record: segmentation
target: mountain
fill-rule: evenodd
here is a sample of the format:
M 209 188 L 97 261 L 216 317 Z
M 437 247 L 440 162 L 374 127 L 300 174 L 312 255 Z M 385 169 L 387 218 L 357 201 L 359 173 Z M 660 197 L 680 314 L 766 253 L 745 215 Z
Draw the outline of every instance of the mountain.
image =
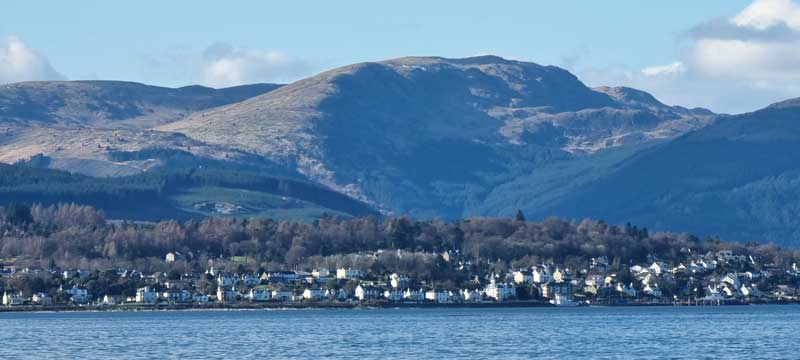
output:
M 165 211 L 145 214 L 148 218 L 210 215 L 301 216 L 311 219 L 327 212 L 350 216 L 379 212 L 417 217 L 452 219 L 477 216 L 508 216 L 520 209 L 531 219 L 552 216 L 574 218 L 595 217 L 615 223 L 629 222 L 655 230 L 677 230 L 741 241 L 757 240 L 795 246 L 800 243 L 797 217 L 800 200 L 800 126 L 800 99 L 788 100 L 748 114 L 718 115 L 704 109 L 665 105 L 646 92 L 624 87 L 588 87 L 564 69 L 488 56 L 459 59 L 412 57 L 348 65 L 281 86 L 244 87 L 218 90 L 196 87 L 168 89 L 125 83 L 107 83 L 108 90 L 79 90 L 95 83 L 31 83 L 7 87 L 39 86 L 41 90 L 0 90 L 0 162 L 23 161 L 15 167 L 70 170 L 37 175 L 41 180 L 12 180 L 0 189 L 1 198 L 34 201 L 41 192 L 48 202 L 113 197 L 105 203 L 111 214 L 132 215 L 118 211 L 133 202 L 142 187 L 149 205 Z M 137 96 L 121 95 L 116 86 L 136 90 Z M 50 186 L 49 177 L 57 179 L 75 179 Z M 89 196 L 82 189 L 99 189 Z
M 199 86 L 168 88 L 118 81 L 59 81 L 55 82 L 28 82 L 0 86 L 0 158 L 8 162 L 21 162 L 18 166 L 0 166 L 0 198 L 4 204 L 15 201 L 40 203 L 77 202 L 95 206 L 114 218 L 145 220 L 197 218 L 210 215 L 265 216 L 281 219 L 319 218 L 324 215 L 360 216 L 376 213 L 367 205 L 325 188 L 303 180 L 296 174 L 257 156 L 210 147 L 177 134 L 155 132 L 148 128 L 180 119 L 193 112 L 236 102 L 272 91 L 281 85 L 258 84 L 216 89 Z
M 631 222 L 659 229 L 680 229 L 697 234 L 717 235 L 723 238 L 744 241 L 770 241 L 780 244 L 797 246 L 800 242 L 800 164 L 800 99 L 794 99 L 772 105 L 756 112 L 719 118 L 715 123 L 666 143 L 644 150 L 620 162 L 613 171 L 566 194 L 555 203 L 538 209 L 529 208 L 532 214 L 601 217 L 612 222 Z
M 610 149 L 646 146 L 706 125 L 714 118 L 708 110 L 669 107 L 641 92 L 625 88 L 588 88 L 570 73 L 560 68 L 487 56 L 461 59 L 449 59 L 434 57 L 413 57 L 351 65 L 325 72 L 244 101 L 193 114 L 182 120 L 157 127 L 158 131 L 182 134 L 195 141 L 254 154 L 288 166 L 310 179 L 389 212 L 425 217 L 441 216 L 451 218 L 475 214 L 492 189 L 517 177 L 534 171 L 545 164 L 583 157 Z

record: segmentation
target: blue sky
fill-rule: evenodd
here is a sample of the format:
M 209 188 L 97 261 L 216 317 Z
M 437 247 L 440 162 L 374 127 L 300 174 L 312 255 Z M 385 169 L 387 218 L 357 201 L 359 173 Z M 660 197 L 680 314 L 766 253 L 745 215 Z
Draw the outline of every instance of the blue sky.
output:
M 139 1 L 135 2 L 7 0 L 0 2 L 0 66 L 0 82 L 45 79 L 118 79 L 170 86 L 198 83 L 217 87 L 250 82 L 286 82 L 349 63 L 413 55 L 460 57 L 489 53 L 520 60 L 562 66 L 572 71 L 589 85 L 629 85 L 649 91 L 667 103 L 709 107 L 716 111 L 735 112 L 753 110 L 783 98 L 800 96 L 794 85 L 800 72 L 800 51 L 791 51 L 800 40 L 795 34 L 800 30 L 800 8 L 790 0 L 719 0 L 654 2 L 626 0 L 604 1 L 411 1 L 397 2 L 363 1 L 274 2 L 260 1 Z M 788 61 L 775 61 L 773 56 L 790 57 Z

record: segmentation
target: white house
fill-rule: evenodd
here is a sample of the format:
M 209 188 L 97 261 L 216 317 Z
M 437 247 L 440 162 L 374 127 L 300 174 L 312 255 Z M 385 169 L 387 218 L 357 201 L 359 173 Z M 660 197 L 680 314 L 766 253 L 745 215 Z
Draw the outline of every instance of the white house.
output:
M 87 289 L 78 287 L 74 285 L 71 289 L 64 291 L 67 295 L 68 293 L 71 297 L 71 301 L 75 303 L 79 303 L 80 304 L 88 302 L 89 298 L 88 291 Z
M 385 298 L 389 301 L 393 302 L 402 301 L 404 298 L 404 294 L 402 291 L 396 290 L 385 290 L 383 296 Z
M 662 293 L 658 286 L 658 284 L 654 283 L 653 286 L 652 286 L 648 284 L 643 288 L 643 292 L 647 295 L 654 297 L 661 297 Z
M 273 300 L 282 301 L 289 301 L 292 299 L 293 293 L 290 291 L 286 289 L 277 289 L 272 291 L 272 298 Z
M 229 289 L 221 286 L 217 288 L 216 298 L 218 302 L 222 303 L 223 302 L 231 302 L 239 300 L 241 294 L 234 289 Z
M 241 276 L 241 281 L 245 286 L 250 287 L 259 285 L 261 283 L 261 279 L 256 275 L 258 274 L 249 273 Z
M 713 285 L 709 285 L 706 290 L 706 295 L 703 299 L 703 300 L 710 301 L 714 301 L 723 300 L 724 298 L 721 291 L 718 287 Z
M 551 275 L 547 266 L 542 266 L 541 269 L 538 267 L 534 267 L 532 271 L 533 282 L 538 284 L 550 282 L 552 279 Z
M 408 285 L 410 281 L 409 277 L 408 276 L 395 273 L 394 273 L 390 275 L 390 283 L 392 287 L 392 288 L 396 289 L 404 287 Z
M 723 283 L 722 289 L 722 293 L 723 293 L 725 297 L 733 297 L 735 294 L 737 290 L 735 288 L 731 288 L 731 286 L 726 283 Z
M 685 273 L 689 270 L 688 269 L 684 264 L 680 263 L 678 266 L 671 269 L 671 272 L 676 275 Z
M 488 286 L 487 285 L 484 291 L 487 297 L 494 299 L 496 301 L 504 301 L 512 297 L 516 296 L 516 288 L 512 285 L 503 283 L 497 284 L 493 278 Z
M 569 272 L 567 268 L 563 270 L 559 268 L 555 268 L 557 269 L 553 272 L 552 277 L 553 281 L 560 283 L 569 280 Z
M 270 290 L 266 289 L 255 289 L 250 289 L 250 290 L 247 296 L 247 299 L 253 302 L 259 302 L 268 301 L 272 299 L 272 294 Z
M 585 285 L 598 287 L 603 285 L 605 281 L 603 275 L 597 274 L 590 274 L 588 275 L 587 275 L 584 281 Z
M 412 301 L 424 301 L 425 299 L 425 292 L 421 290 L 413 290 L 407 289 L 407 290 L 403 292 L 403 297 L 405 300 Z
M 740 288 L 741 286 L 740 280 L 739 280 L 738 276 L 734 273 L 727 273 L 721 280 L 722 283 L 725 283 L 735 288 Z
M 182 259 L 184 257 L 178 252 L 170 252 L 165 255 L 165 261 L 168 263 L 173 263 L 178 260 Z
M 665 263 L 661 262 L 653 262 L 649 268 L 648 269 L 651 273 L 657 276 L 660 276 L 663 272 L 667 271 L 668 267 Z
M 192 298 L 192 294 L 186 290 L 182 290 L 178 291 L 179 290 L 170 289 L 162 294 L 162 297 L 169 303 L 186 303 L 191 302 Z
M 321 268 L 323 269 L 314 269 L 312 272 L 312 276 L 315 278 L 327 278 L 331 276 L 331 275 L 330 271 L 326 268 Z
M 621 283 L 618 283 L 616 287 L 616 291 L 626 296 L 633 297 L 637 296 L 636 295 L 636 291 L 633 287 L 632 283 L 631 282 L 630 286 L 625 286 Z
M 121 296 L 117 296 L 105 294 L 102 300 L 102 304 L 105 305 L 114 305 L 121 304 L 124 300 Z
M 564 298 L 572 298 L 573 286 L 569 283 L 563 283 L 549 282 L 547 283 L 541 284 L 540 289 L 542 297 L 549 298 L 555 298 L 556 294 Z
M 645 276 L 650 273 L 649 269 L 643 267 L 639 265 L 634 265 L 629 268 L 629 269 L 632 274 L 637 278 L 641 278 Z
M 751 286 L 742 285 L 740 289 L 740 291 L 744 297 L 759 297 L 763 294 L 762 293 L 757 287 L 755 284 L 751 284 Z
M 514 281 L 517 284 L 528 284 L 533 283 L 534 279 L 533 274 L 531 271 L 525 270 L 515 270 L 517 271 L 513 271 L 513 275 Z
M 460 292 L 461 298 L 466 302 L 478 302 L 482 300 L 481 292 L 477 290 L 473 289 L 472 290 L 468 289 L 461 289 Z
M 591 258 L 590 263 L 590 268 L 593 269 L 598 268 L 596 269 L 605 270 L 608 266 L 608 258 L 605 256 L 601 256 L 596 258 Z
M 748 271 L 744 273 L 744 275 L 745 277 L 750 280 L 758 280 L 762 277 L 760 272 L 752 272 Z
M 149 286 L 146 286 L 141 288 L 137 289 L 135 301 L 139 303 L 153 304 L 157 302 L 158 298 L 158 293 Z
M 276 282 L 285 283 L 297 281 L 299 277 L 297 273 L 293 271 L 274 271 L 268 273 L 267 277 L 270 282 Z
M 183 289 L 189 287 L 190 283 L 189 281 L 181 280 L 167 280 L 164 284 L 167 289 Z
M 53 303 L 53 298 L 47 294 L 45 293 L 40 292 L 33 294 L 33 295 L 31 299 L 32 302 L 37 304 L 46 305 L 52 305 Z
M 2 299 L 2 304 L 5 306 L 11 306 L 22 305 L 24 301 L 22 293 L 20 292 L 16 294 L 12 293 L 10 294 L 6 292 L 4 292 Z
M 438 303 L 451 303 L 451 294 L 447 291 L 428 290 L 425 294 L 425 300 L 432 301 Z
M 325 290 L 323 289 L 305 289 L 302 295 L 304 300 L 316 301 L 321 300 L 325 297 Z
M 362 301 L 376 299 L 379 297 L 380 293 L 375 287 L 358 285 L 355 290 L 355 296 L 358 300 Z
M 220 273 L 217 277 L 217 283 L 219 287 L 227 287 L 232 286 L 236 284 L 236 278 L 230 274 L 222 274 Z
M 364 272 L 360 270 L 356 269 L 346 268 L 348 269 L 342 268 L 338 268 L 336 274 L 336 279 L 345 279 L 349 280 L 358 279 L 362 278 L 364 276 Z

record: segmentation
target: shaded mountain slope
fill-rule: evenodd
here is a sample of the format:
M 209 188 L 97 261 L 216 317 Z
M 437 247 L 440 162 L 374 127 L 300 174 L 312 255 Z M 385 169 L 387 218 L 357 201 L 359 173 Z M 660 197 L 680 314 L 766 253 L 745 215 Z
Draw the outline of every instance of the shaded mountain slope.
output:
M 721 118 L 713 124 L 664 144 L 641 152 L 624 161 L 611 173 L 559 199 L 559 203 L 547 208 L 538 209 L 538 213 L 560 214 L 572 216 L 600 216 L 613 222 L 630 221 L 660 229 L 679 229 L 700 234 L 716 235 L 735 240 L 766 240 L 784 244 L 798 244 L 800 236 L 800 161 L 800 100 L 791 100 L 751 113 Z

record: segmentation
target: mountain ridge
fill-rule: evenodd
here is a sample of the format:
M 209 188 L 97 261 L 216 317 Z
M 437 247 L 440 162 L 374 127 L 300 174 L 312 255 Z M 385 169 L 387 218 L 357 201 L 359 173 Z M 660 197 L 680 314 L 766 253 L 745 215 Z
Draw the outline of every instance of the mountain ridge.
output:
M 193 139 L 212 144 L 238 144 L 240 150 L 253 152 L 280 162 L 294 162 L 299 172 L 320 183 L 376 205 L 388 207 L 370 187 L 391 185 L 365 184 L 366 178 L 378 176 L 377 183 L 387 180 L 396 185 L 420 176 L 420 170 L 395 165 L 414 160 L 438 144 L 478 154 L 496 154 L 483 158 L 479 169 L 454 166 L 453 171 L 498 172 L 490 163 L 508 163 L 514 156 L 514 146 L 543 147 L 559 151 L 590 153 L 631 142 L 647 142 L 651 138 L 667 138 L 703 125 L 709 120 L 706 112 L 698 119 L 689 119 L 665 106 L 658 113 L 629 106 L 605 94 L 586 87 L 575 76 L 560 68 L 487 56 L 462 59 L 449 59 L 438 57 L 406 57 L 376 62 L 359 63 L 323 72 L 246 101 L 209 110 L 157 128 L 161 131 L 181 133 Z M 415 184 L 407 184 L 406 193 L 418 193 L 437 179 L 423 177 Z M 681 126 L 657 127 L 667 121 L 679 122 Z M 451 156 L 440 161 L 454 163 L 460 162 Z M 383 169 L 383 174 L 376 174 L 371 169 Z M 237 119 L 235 124 L 225 119 Z M 602 130 L 606 132 L 594 138 Z
M 782 243 L 800 243 L 791 214 L 800 198 L 795 189 L 800 177 L 793 149 L 800 144 L 800 128 L 795 121 L 800 113 L 800 99 L 790 99 L 751 113 L 735 115 L 716 114 L 706 109 L 666 105 L 645 91 L 624 87 L 588 87 L 565 69 L 490 56 L 457 59 L 438 57 L 408 57 L 354 64 L 330 70 L 243 99 L 136 126 L 118 126 L 113 119 L 86 123 L 85 128 L 53 127 L 41 121 L 18 134 L 0 135 L 0 161 L 11 162 L 41 153 L 48 167 L 100 176 L 131 176 L 159 169 L 208 167 L 222 172 L 254 172 L 316 183 L 387 214 L 401 214 L 419 218 L 457 218 L 514 214 L 518 208 L 534 219 L 550 216 L 603 218 L 617 223 L 634 222 L 655 229 L 677 229 L 704 235 L 720 235 L 733 240 L 751 240 L 761 233 L 766 240 Z M 174 198 L 203 206 L 214 192 L 249 191 L 245 189 L 214 190 L 195 188 L 193 193 Z M 209 92 L 205 88 L 189 87 L 182 91 Z

